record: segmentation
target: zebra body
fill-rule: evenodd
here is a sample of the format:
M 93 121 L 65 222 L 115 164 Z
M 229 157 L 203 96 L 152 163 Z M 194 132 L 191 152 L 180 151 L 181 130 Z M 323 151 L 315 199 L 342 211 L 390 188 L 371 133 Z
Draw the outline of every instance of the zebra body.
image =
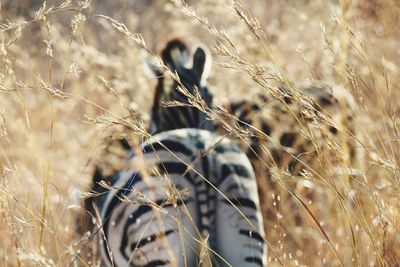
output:
M 207 245 L 210 249 L 215 266 L 265 266 L 266 248 L 263 241 L 264 235 L 255 178 L 251 165 L 245 154 L 228 140 L 224 140 L 208 131 L 196 129 L 181 129 L 159 133 L 142 146 L 143 154 L 132 157 L 127 167 L 116 176 L 111 182 L 112 189 L 104 196 L 100 207 L 104 236 L 100 251 L 108 266 L 183 266 L 198 266 L 201 261 L 201 242 L 208 239 Z

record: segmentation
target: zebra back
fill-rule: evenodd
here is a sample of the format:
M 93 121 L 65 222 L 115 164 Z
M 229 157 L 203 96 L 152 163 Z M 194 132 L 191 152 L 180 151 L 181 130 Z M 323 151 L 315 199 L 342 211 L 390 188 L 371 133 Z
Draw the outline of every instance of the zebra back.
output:
M 122 266 L 197 266 L 203 260 L 201 256 L 205 243 L 209 248 L 208 253 L 216 266 L 264 266 L 265 262 L 266 248 L 263 241 L 264 233 L 255 178 L 251 165 L 245 154 L 228 140 L 223 140 L 208 131 L 193 129 L 182 129 L 160 133 L 154 136 L 151 141 L 143 145 L 143 154 L 131 158 L 127 167 L 111 180 L 111 189 L 107 194 L 100 208 L 103 225 L 104 240 L 101 246 L 101 253 L 107 265 Z
M 206 86 L 206 82 L 210 68 L 210 57 L 209 53 L 205 48 L 197 47 L 192 55 L 184 43 L 177 39 L 169 42 L 162 52 L 162 59 L 164 63 L 170 71 L 177 74 L 179 82 L 171 78 L 170 75 L 163 75 L 163 72 L 153 66 L 152 69 L 158 77 L 158 81 L 155 92 L 151 114 L 150 133 L 154 134 L 165 131 L 183 128 L 197 128 L 201 129 L 214 130 L 215 128 L 212 122 L 208 120 L 205 111 L 193 106 L 188 98 L 199 96 L 207 107 L 212 107 L 212 95 Z M 170 102 L 176 104 L 168 107 L 163 104 Z

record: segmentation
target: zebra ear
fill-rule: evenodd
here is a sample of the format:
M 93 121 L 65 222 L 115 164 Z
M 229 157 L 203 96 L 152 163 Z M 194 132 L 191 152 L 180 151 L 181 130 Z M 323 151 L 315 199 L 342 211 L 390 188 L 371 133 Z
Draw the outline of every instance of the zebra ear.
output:
M 174 39 L 168 43 L 166 47 L 162 52 L 162 58 L 165 65 L 173 71 L 180 69 L 186 64 L 189 58 L 189 54 L 188 50 L 186 46 L 183 42 L 178 39 Z
M 192 69 L 198 80 L 201 81 L 201 84 L 205 84 L 209 74 L 211 67 L 211 56 L 207 49 L 200 47 L 198 47 L 195 52 L 193 56 L 193 62 Z
M 156 58 L 152 56 L 148 55 L 148 53 L 144 51 L 141 51 L 141 55 L 143 64 L 144 70 L 147 75 L 151 77 L 158 77 L 162 76 L 163 72 L 163 69 L 159 59 Z

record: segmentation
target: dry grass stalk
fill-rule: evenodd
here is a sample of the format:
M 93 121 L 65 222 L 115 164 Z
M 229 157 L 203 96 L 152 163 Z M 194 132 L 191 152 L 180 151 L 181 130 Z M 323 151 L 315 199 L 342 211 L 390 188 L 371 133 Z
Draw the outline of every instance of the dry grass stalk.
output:
M 340 175 L 327 163 L 324 172 L 307 168 L 298 178 L 268 162 L 261 163 L 268 167 L 277 189 L 261 197 L 274 213 L 264 214 L 269 234 L 266 238 L 271 248 L 269 258 L 271 265 L 299 266 L 395 266 L 399 264 L 400 201 L 400 143 L 398 91 L 400 63 L 397 51 L 399 35 L 395 28 L 399 21 L 397 3 L 363 0 L 356 3 L 320 1 L 288 3 L 267 3 L 252 1 L 248 7 L 236 1 L 216 1 L 211 4 L 207 2 L 159 1 L 152 9 L 145 3 L 121 1 L 120 12 L 101 1 L 65 1 L 57 5 L 44 4 L 35 11 L 26 9 L 24 17 L 15 14 L 6 1 L 2 1 L 0 36 L 0 215 L 3 238 L 0 242 L 0 255 L 4 266 L 21 266 L 32 263 L 45 266 L 68 266 L 80 250 L 80 263 L 86 266 L 95 265 L 95 253 L 89 256 L 82 245 L 88 243 L 75 233 L 75 219 L 81 215 L 72 207 L 76 205 L 71 195 L 74 187 L 84 191 L 91 178 L 90 162 L 102 158 L 103 136 L 125 136 L 135 147 L 142 139 L 151 138 L 145 130 L 153 80 L 146 77 L 140 65 L 139 49 L 143 49 L 153 57 L 172 79 L 179 80 L 175 73 L 171 73 L 153 53 L 171 37 L 178 35 L 203 41 L 212 45 L 216 60 L 210 82 L 218 106 L 234 93 L 241 98 L 252 99 L 252 91 L 270 95 L 283 106 L 315 148 L 319 162 L 340 162 L 343 170 L 351 166 L 344 139 L 352 139 L 363 152 L 361 167 L 356 175 Z M 297 89 L 297 85 L 320 79 L 329 84 L 340 84 L 356 98 L 360 123 L 355 134 L 335 121 L 329 111 L 316 108 L 314 101 Z M 276 142 L 252 124 L 245 128 L 225 108 L 209 109 L 198 95 L 190 95 L 181 84 L 179 90 L 187 96 L 191 105 L 207 113 L 209 118 L 222 124 L 228 138 L 236 138 L 246 144 L 253 133 L 267 142 Z M 186 194 L 166 182 L 170 203 L 175 203 Z M 325 126 L 333 126 L 344 131 L 342 140 L 330 140 Z M 137 192 L 137 203 L 149 205 L 160 212 L 164 210 Z M 283 83 L 295 99 L 293 105 L 287 105 L 283 100 L 287 95 L 278 88 Z M 205 240 L 198 240 L 205 263 L 212 252 L 207 248 Z M 294 212 L 304 220 L 302 225 L 295 224 Z M 323 133 L 323 145 L 315 135 L 315 129 Z M 289 197 L 297 199 L 297 205 L 287 205 Z M 259 153 L 270 153 L 269 148 L 263 144 Z M 310 190 L 315 195 L 312 201 L 305 196 Z M 167 106 L 177 106 L 183 103 L 163 103 Z M 330 154 L 324 154 L 323 146 L 329 147 Z M 313 123 L 305 124 L 304 117 Z

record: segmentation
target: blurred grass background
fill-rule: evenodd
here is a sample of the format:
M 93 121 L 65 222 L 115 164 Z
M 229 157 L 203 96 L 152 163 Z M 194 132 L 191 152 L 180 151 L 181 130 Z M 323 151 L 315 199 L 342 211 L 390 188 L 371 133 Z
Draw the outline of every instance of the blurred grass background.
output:
M 342 86 L 352 94 L 358 105 L 359 126 L 357 130 L 363 137 L 362 147 L 364 151 L 362 177 L 351 182 L 343 193 L 344 207 L 337 200 L 337 193 L 325 184 L 318 185 L 322 193 L 308 205 L 329 238 L 329 243 L 300 205 L 295 207 L 281 203 L 273 222 L 264 217 L 270 231 L 266 238 L 272 247 L 269 251 L 269 264 L 279 266 L 278 260 L 286 266 L 400 266 L 400 134 L 399 129 L 400 97 L 400 60 L 399 39 L 400 1 L 366 0 L 316 1 L 261 1 L 253 0 L 243 1 L 243 11 L 259 19 L 250 28 L 234 9 L 236 1 L 210 0 L 186 2 L 200 15 L 194 15 L 181 1 L 147 0 L 47 1 L 46 6 L 40 1 L 17 0 L 1 0 L 0 57 L 0 266 L 67 266 L 82 246 L 85 238 L 76 233 L 76 221 L 81 215 L 79 193 L 89 186 L 95 160 L 102 157 L 106 137 L 121 131 L 116 124 L 104 118 L 104 114 L 116 118 L 129 116 L 126 105 L 136 112 L 141 121 L 147 122 L 156 79 L 148 76 L 143 66 L 140 46 L 118 30 L 101 14 L 123 22 L 132 33 L 140 33 L 151 51 L 157 54 L 169 39 L 179 37 L 191 44 L 202 42 L 211 48 L 214 61 L 209 83 L 217 105 L 233 99 L 249 99 L 266 89 L 253 81 L 245 67 L 213 48 L 221 39 L 221 33 L 225 34 L 233 45 L 237 54 L 249 64 L 267 70 L 272 84 L 281 78 L 299 84 L 308 84 L 317 81 Z M 293 209 L 300 210 L 308 220 L 300 227 L 292 222 Z M 273 193 L 259 197 L 273 207 L 282 197 Z M 95 256 L 85 254 L 87 266 L 95 265 Z M 265 32 L 265 38 L 257 38 L 258 32 Z M 111 87 L 118 93 L 117 97 L 106 87 Z

